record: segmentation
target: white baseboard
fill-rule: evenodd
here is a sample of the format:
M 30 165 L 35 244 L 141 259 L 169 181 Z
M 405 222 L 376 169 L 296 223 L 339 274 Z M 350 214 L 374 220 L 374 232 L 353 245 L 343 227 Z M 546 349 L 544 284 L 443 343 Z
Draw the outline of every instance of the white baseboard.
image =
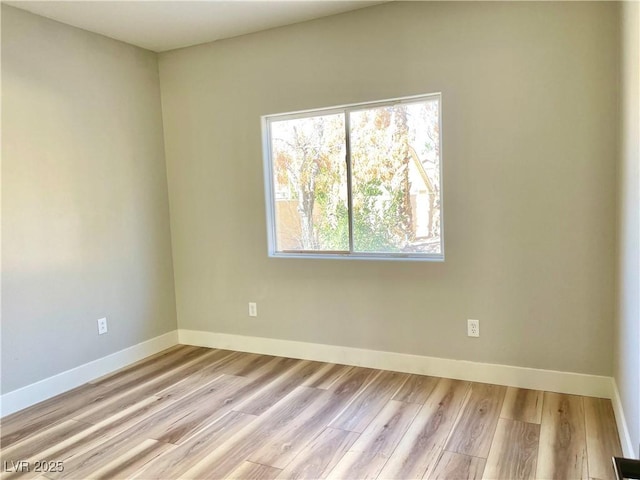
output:
M 611 377 L 503 365 L 491 364 L 399 353 L 303 342 L 178 329 L 179 343 L 184 344 L 272 355 L 381 369 L 494 384 L 611 399 L 613 395 Z
M 138 344 L 0 396 L 0 418 L 69 390 L 145 358 L 177 344 L 192 345 L 327 362 L 450 378 L 502 385 L 611 399 L 617 424 L 624 455 L 631 458 L 635 456 L 616 383 L 611 377 L 457 360 L 408 354 L 285 340 L 179 329 Z
M 124 349 L 104 357 L 79 366 L 10 392 L 0 396 L 0 416 L 5 416 L 57 395 L 145 358 L 177 344 L 178 340 L 178 334 L 175 330 Z
M 624 457 L 629 458 L 637 458 L 638 452 L 636 452 L 632 443 L 619 392 L 615 378 L 611 379 L 612 396 L 611 400 L 617 425 L 619 435 Z

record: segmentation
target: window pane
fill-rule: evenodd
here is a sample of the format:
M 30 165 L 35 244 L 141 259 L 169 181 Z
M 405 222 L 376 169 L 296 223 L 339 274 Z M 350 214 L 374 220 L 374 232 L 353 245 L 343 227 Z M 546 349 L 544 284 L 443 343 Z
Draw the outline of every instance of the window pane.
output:
M 439 102 L 436 98 L 425 101 L 354 111 L 350 113 L 350 133 L 352 168 L 352 187 L 354 252 L 441 253 L 440 202 Z
M 280 121 L 273 121 L 270 125 L 272 152 L 277 251 L 349 251 L 347 198 L 347 183 L 345 153 L 345 127 L 343 114 L 334 114 Z

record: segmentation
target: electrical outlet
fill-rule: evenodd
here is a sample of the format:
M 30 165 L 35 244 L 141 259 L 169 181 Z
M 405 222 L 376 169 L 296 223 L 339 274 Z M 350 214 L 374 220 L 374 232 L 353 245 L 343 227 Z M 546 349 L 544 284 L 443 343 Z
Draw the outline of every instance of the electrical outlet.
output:
M 98 333 L 99 335 L 106 334 L 108 331 L 107 318 L 102 318 L 97 320 L 98 329 Z
M 471 319 L 467 319 L 468 325 L 468 329 L 467 333 L 469 337 L 479 337 L 480 335 L 480 331 L 479 320 Z
M 250 302 L 249 305 L 249 316 L 252 317 L 256 317 L 258 316 L 257 311 L 257 304 L 254 302 Z

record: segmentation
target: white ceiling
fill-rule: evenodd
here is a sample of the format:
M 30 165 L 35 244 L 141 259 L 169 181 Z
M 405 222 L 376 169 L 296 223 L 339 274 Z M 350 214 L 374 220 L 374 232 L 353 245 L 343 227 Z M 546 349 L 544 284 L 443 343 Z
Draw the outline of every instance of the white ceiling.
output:
M 179 1 L 130 1 L 5 1 L 10 5 L 27 11 L 157 52 L 169 50 L 236 36 L 340 13 L 385 2 L 357 0 L 353 1 L 315 0 L 282 1 L 278 0 L 248 1 L 237 0 Z

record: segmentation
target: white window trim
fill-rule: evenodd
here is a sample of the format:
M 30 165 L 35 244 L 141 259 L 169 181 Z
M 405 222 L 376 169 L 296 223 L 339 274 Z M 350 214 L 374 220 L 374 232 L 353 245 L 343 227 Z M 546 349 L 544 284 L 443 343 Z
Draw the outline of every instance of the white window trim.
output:
M 438 262 L 445 262 L 444 221 L 443 172 L 442 96 L 440 92 L 429 94 L 410 96 L 371 102 L 364 102 L 324 108 L 312 109 L 286 113 L 265 115 L 261 117 L 264 176 L 268 247 L 268 256 L 274 258 L 336 259 L 361 260 L 417 261 Z M 304 118 L 313 115 L 327 115 L 341 113 L 345 114 L 345 126 L 347 133 L 345 141 L 346 153 L 348 159 L 347 169 L 349 224 L 349 245 L 353 246 L 353 232 L 352 217 L 351 166 L 349 133 L 349 113 L 360 110 L 407 103 L 416 103 L 431 99 L 438 99 L 438 121 L 440 126 L 439 143 L 439 149 L 440 155 L 438 165 L 439 173 L 440 209 L 440 254 L 422 253 L 378 252 L 360 252 L 352 251 L 346 252 L 317 251 L 284 252 L 277 250 L 275 203 L 275 191 L 270 129 L 271 122 Z

